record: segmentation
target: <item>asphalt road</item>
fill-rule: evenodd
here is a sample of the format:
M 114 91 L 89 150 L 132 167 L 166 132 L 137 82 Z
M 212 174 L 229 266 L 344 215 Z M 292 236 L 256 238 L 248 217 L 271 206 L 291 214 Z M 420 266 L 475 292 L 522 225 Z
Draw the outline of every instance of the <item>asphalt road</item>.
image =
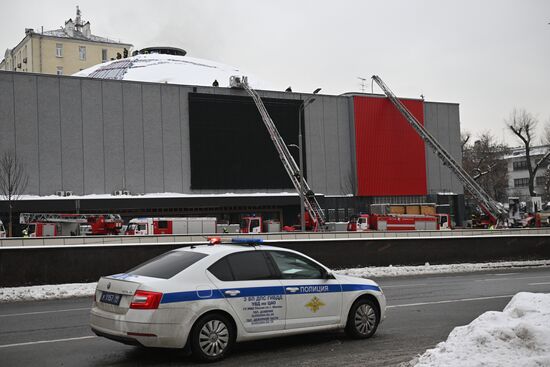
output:
M 372 339 L 359 341 L 349 339 L 341 332 L 321 333 L 238 344 L 230 358 L 216 365 L 223 366 L 385 366 L 397 365 L 409 360 L 445 339 L 453 327 L 467 324 L 483 312 L 490 310 L 502 310 L 513 294 L 522 291 L 550 293 L 550 268 L 536 269 L 514 269 L 488 273 L 472 273 L 468 274 L 385 278 L 379 280 L 388 300 L 387 318 Z M 181 351 L 163 350 L 150 350 L 124 345 L 94 336 L 88 328 L 88 316 L 91 299 L 78 299 L 0 304 L 0 365 L 7 366 L 185 366 L 195 365 L 192 359 Z

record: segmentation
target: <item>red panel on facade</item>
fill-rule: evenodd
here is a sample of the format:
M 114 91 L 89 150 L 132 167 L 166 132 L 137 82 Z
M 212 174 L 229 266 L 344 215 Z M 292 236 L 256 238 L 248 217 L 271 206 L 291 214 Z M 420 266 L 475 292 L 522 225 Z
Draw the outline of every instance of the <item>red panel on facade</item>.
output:
M 354 102 L 358 196 L 365 196 L 427 195 L 426 173 L 425 146 L 423 141 L 387 98 L 355 96 Z M 423 125 L 424 120 L 423 107 L 423 102 L 418 100 L 400 100 Z

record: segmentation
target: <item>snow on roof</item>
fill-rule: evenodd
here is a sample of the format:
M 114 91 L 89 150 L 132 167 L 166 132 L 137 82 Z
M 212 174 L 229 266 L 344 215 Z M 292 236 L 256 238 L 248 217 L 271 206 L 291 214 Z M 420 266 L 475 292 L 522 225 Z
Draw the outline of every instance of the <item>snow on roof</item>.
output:
M 535 146 L 531 147 L 530 153 L 531 157 L 534 157 L 541 156 L 547 153 L 550 148 L 550 145 L 544 145 L 540 146 Z M 519 147 L 515 148 L 512 148 L 510 154 L 504 156 L 504 159 L 508 159 L 525 157 L 525 147 Z
M 446 341 L 438 344 L 435 348 L 427 351 L 415 361 L 409 363 L 415 367 L 442 366 L 452 367 L 460 366 L 550 366 L 550 309 L 550 294 L 521 292 L 515 295 L 502 312 L 492 311 L 486 312 L 473 321 L 469 325 L 457 327 L 450 333 Z
M 272 89 L 269 84 L 248 73 L 243 72 L 237 68 L 213 61 L 185 56 L 180 56 L 161 54 L 139 54 L 128 58 L 111 61 L 97 65 L 73 74 L 73 76 L 103 79 L 139 81 L 161 83 L 207 86 L 212 86 L 214 79 L 218 81 L 220 87 L 229 87 L 229 78 L 233 75 L 247 75 L 251 86 L 256 89 Z
M 82 40 L 95 42 L 123 44 L 123 43 L 107 38 L 98 36 L 91 34 L 90 36 L 86 36 L 80 32 L 75 30 L 71 36 L 62 28 L 54 30 L 44 31 L 41 35 L 63 38 L 77 39 Z
M 220 193 L 198 194 L 188 194 L 167 192 L 165 193 L 150 193 L 142 194 L 122 195 L 100 194 L 74 195 L 67 196 L 49 195 L 45 196 L 31 195 L 21 195 L 18 200 L 73 200 L 77 199 L 81 200 L 92 199 L 141 199 L 164 198 L 209 198 L 214 197 L 218 198 L 233 197 L 275 197 L 298 196 L 298 192 L 259 192 L 237 193 Z

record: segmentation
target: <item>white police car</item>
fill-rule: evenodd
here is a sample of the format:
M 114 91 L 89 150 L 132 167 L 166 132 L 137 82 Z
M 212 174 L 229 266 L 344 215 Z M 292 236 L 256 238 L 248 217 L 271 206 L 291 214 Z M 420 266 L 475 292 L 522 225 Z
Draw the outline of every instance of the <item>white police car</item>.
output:
M 198 359 L 208 361 L 219 360 L 229 353 L 234 342 L 333 329 L 344 329 L 352 338 L 368 338 L 374 334 L 380 321 L 384 318 L 386 302 L 380 286 L 370 280 L 334 274 L 328 269 L 311 258 L 292 250 L 256 244 L 250 245 L 214 244 L 216 240 L 209 244 L 186 247 L 165 253 L 125 273 L 103 277 L 98 282 L 91 314 L 91 328 L 98 335 L 121 342 L 151 347 L 184 348 L 187 344 Z

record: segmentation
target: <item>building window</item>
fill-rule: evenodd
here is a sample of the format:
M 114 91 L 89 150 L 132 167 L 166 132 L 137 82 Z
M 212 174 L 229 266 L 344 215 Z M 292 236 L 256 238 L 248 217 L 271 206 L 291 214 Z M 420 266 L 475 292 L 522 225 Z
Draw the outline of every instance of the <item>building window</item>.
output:
M 56 73 L 58 75 L 63 75 L 63 67 L 61 66 L 57 66 Z
M 86 60 L 86 47 L 84 46 L 79 46 L 79 56 L 80 60 Z
M 107 51 L 109 50 L 105 49 L 102 49 L 102 62 L 107 62 L 108 60 L 108 56 Z
M 63 44 L 59 43 L 57 43 L 56 46 L 56 57 L 63 57 Z
M 521 170 L 526 170 L 527 168 L 527 162 L 526 160 L 523 160 L 519 161 L 514 161 L 513 164 L 513 169 L 514 171 Z
M 517 179 L 514 179 L 514 187 L 527 187 L 529 184 L 529 178 L 521 178 Z
M 545 186 L 546 182 L 546 177 L 544 176 L 539 176 L 535 178 L 535 185 L 538 186 Z

